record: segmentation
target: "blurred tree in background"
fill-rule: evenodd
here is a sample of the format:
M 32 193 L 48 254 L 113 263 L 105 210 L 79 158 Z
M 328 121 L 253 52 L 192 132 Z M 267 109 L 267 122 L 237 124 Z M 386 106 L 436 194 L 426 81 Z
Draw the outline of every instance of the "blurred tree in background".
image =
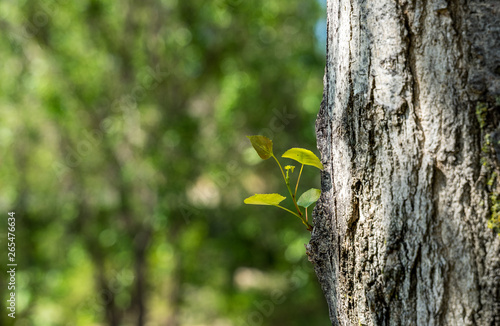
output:
M 0 119 L 1 177 L 0 208 L 5 220 L 0 237 L 1 255 L 6 257 L 6 214 L 13 209 L 16 213 L 17 297 L 16 325 L 329 325 L 327 309 L 302 245 L 311 237 L 300 222 L 277 209 L 243 206 L 242 199 L 254 193 L 268 191 L 286 193 L 273 162 L 261 162 L 244 135 L 262 134 L 274 139 L 276 155 L 293 146 L 315 149 L 314 121 L 321 101 L 324 57 L 313 31 L 323 12 L 316 1 L 241 0 L 79 1 L 1 1 L 0 6 L 0 75 Z M 317 171 L 305 171 L 303 187 L 320 185 Z M 6 276 L 1 278 L 0 290 L 3 298 L 7 298 Z M 13 324 L 6 311 L 0 315 L 1 324 Z

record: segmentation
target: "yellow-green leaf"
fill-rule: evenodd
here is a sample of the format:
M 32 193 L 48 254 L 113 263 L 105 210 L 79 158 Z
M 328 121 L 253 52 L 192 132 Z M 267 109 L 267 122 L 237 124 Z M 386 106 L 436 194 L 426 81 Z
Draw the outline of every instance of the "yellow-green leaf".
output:
M 288 158 L 298 161 L 301 164 L 313 166 L 318 168 L 323 171 L 323 166 L 319 158 L 312 152 L 306 149 L 300 148 L 292 148 L 285 152 L 281 157 Z
M 252 196 L 245 199 L 244 202 L 245 204 L 258 205 L 269 205 L 274 206 L 279 205 L 279 203 L 283 201 L 286 197 L 282 196 L 279 194 L 274 193 L 272 194 L 256 194 Z
M 312 188 L 307 191 L 303 193 L 300 197 L 297 202 L 297 205 L 307 208 L 308 207 L 319 199 L 321 192 L 319 189 Z
M 258 135 L 254 136 L 247 136 L 249 139 L 252 145 L 258 154 L 263 160 L 267 159 L 273 155 L 273 145 L 272 140 L 264 136 Z

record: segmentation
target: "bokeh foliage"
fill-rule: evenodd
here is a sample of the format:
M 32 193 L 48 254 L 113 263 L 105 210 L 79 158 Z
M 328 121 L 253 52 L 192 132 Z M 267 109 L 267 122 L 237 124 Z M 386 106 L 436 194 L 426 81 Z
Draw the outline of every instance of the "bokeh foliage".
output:
M 244 206 L 242 200 L 253 193 L 271 190 L 287 194 L 271 162 L 261 162 L 244 135 L 263 134 L 273 139 L 277 155 L 294 146 L 315 149 L 314 121 L 321 100 L 324 60 L 313 31 L 323 12 L 315 1 L 242 0 L 80 1 L 6 1 L 0 2 L 0 58 L 0 116 L 1 182 L 0 213 L 16 210 L 17 296 L 17 325 L 328 325 L 327 309 L 304 250 L 310 234 L 296 220 L 280 211 Z M 305 188 L 319 185 L 318 171 L 304 171 L 301 182 Z M 0 252 L 6 258 L 6 231 L 1 231 Z M 4 276 L 0 288 L 3 299 L 8 295 Z M 5 311 L 0 317 L 1 324 L 12 324 Z

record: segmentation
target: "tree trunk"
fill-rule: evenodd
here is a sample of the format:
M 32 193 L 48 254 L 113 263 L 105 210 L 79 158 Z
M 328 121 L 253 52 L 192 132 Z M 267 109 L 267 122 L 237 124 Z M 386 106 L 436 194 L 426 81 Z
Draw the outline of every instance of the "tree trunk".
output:
M 314 228 L 308 251 L 330 308 L 332 325 L 500 325 L 500 238 L 493 222 L 488 229 L 488 220 L 500 210 L 496 197 L 500 193 L 496 176 L 499 170 L 500 141 L 500 8 L 499 1 L 419 0 L 328 0 L 328 33 L 324 99 L 317 121 L 318 145 L 325 169 L 322 175 L 322 194 L 314 212 Z

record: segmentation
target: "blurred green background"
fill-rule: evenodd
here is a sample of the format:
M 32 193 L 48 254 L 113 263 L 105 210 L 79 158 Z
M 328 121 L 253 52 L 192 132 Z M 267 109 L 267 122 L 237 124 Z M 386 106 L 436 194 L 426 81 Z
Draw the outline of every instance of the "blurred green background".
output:
M 0 165 L 0 214 L 4 215 L 0 236 L 0 251 L 7 270 L 7 212 L 16 211 L 17 312 L 14 324 L 2 307 L 1 325 L 14 325 L 329 325 L 327 307 L 303 248 L 311 236 L 298 219 L 276 208 L 243 205 L 243 199 L 257 192 L 287 192 L 274 161 L 260 161 L 245 135 L 262 134 L 273 139 L 277 157 L 291 147 L 305 147 L 316 152 L 314 124 L 321 100 L 325 45 L 318 33 L 324 24 L 325 11 L 317 1 L 240 0 L 58 1 L 0 1 Z M 301 188 L 319 187 L 319 170 L 305 167 Z M 7 301 L 7 273 L 0 283 L 0 294 Z

